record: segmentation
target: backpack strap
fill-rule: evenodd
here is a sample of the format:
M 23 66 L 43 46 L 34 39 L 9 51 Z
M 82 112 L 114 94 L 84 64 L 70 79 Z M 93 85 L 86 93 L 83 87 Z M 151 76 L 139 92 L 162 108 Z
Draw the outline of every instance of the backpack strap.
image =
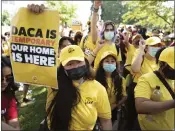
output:
M 173 99 L 175 99 L 175 94 L 168 83 L 167 82 L 158 71 L 154 71 L 155 74 L 164 85 L 166 87 Z

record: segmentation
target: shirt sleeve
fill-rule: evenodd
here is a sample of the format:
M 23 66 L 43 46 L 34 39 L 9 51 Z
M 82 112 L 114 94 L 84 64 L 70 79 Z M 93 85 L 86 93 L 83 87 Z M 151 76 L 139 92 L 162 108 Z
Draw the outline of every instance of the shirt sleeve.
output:
M 122 92 L 123 96 L 127 96 L 126 89 L 126 82 L 125 78 L 122 78 L 122 88 L 123 88 Z
M 16 101 L 13 97 L 10 101 L 9 99 L 9 102 L 7 110 L 7 121 L 18 118 L 18 114 L 17 109 Z
M 139 49 L 136 49 L 134 55 L 133 53 L 132 63 L 130 64 L 133 64 L 139 53 Z
M 150 86 L 148 82 L 148 79 L 147 81 L 144 75 L 140 77 L 138 81 L 137 86 L 135 88 L 135 98 L 140 97 L 150 99 L 151 97 L 152 91 Z
M 121 52 L 120 48 L 119 50 L 119 54 L 117 56 L 117 61 L 120 61 L 118 62 L 122 61 Z
M 98 93 L 97 98 L 97 103 L 96 108 L 97 106 L 98 117 L 107 119 L 111 119 L 111 109 L 107 93 L 105 87 L 102 86 L 102 85 L 98 85 L 101 86 Z
M 56 95 L 56 94 L 58 90 L 55 89 L 55 90 L 49 87 L 47 89 L 47 94 L 46 107 L 46 112 L 49 107 L 52 101 Z

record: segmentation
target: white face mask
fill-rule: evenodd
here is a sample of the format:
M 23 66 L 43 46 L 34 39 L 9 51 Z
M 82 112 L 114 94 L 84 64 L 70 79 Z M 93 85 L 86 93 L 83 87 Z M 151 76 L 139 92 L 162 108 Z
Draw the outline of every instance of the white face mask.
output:
M 148 53 L 153 57 L 155 57 L 155 56 L 157 52 L 160 48 L 161 47 L 149 47 Z
M 106 40 L 112 40 L 114 37 L 114 32 L 112 31 L 108 31 L 110 32 L 104 32 L 104 36 Z

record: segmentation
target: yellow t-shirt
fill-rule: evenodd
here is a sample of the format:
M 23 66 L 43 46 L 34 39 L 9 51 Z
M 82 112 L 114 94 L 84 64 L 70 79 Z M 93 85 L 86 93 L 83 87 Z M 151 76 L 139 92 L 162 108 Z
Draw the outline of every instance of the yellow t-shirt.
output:
M 71 123 L 70 130 L 92 130 L 96 122 L 97 118 L 98 117 L 107 119 L 111 119 L 111 111 L 109 102 L 106 90 L 100 83 L 95 80 L 86 80 L 85 82 L 78 87 L 78 86 L 76 87 L 80 89 L 79 90 L 81 96 L 81 100 L 78 104 L 75 109 L 72 110 L 72 119 Z M 48 126 L 50 126 L 50 122 L 48 120 Z M 78 84 L 73 84 L 76 85 Z M 50 99 L 51 101 L 51 98 Z
M 114 87 L 114 83 L 112 82 L 112 78 L 110 77 L 108 77 L 107 80 L 108 87 L 107 90 L 109 101 L 111 105 L 114 104 L 118 103 L 117 102 L 116 99 L 117 92 L 115 93 Z M 126 93 L 126 82 L 124 78 L 122 78 L 122 92 L 123 96 L 127 96 Z
M 154 130 L 158 131 L 163 130 L 174 130 L 175 128 L 175 113 L 175 109 L 171 109 L 166 111 L 152 115 L 140 114 L 138 116 L 140 125 L 142 130 Z M 162 96 L 160 99 L 160 101 L 174 100 L 173 99 L 169 92 L 163 84 L 156 75 L 152 72 L 153 73 L 148 73 L 140 77 L 136 87 L 135 88 L 135 98 L 140 97 L 148 99 L 152 99 L 151 98 L 152 93 L 156 86 L 160 86 L 160 90 L 163 95 Z M 174 81 L 172 80 L 167 80 L 173 91 L 175 91 L 174 85 Z
M 91 35 L 88 35 L 86 42 L 84 43 L 84 47 L 82 48 L 84 51 L 86 56 L 89 56 L 92 51 L 96 48 L 96 43 L 95 45 L 92 41 L 92 39 Z M 97 41 L 101 39 L 99 38 L 98 36 Z
M 47 111 L 49 107 L 52 102 L 53 99 L 56 95 L 58 89 L 48 87 L 47 89 L 47 93 L 46 106 L 46 111 Z
M 131 44 L 130 44 L 127 50 L 126 59 L 125 65 L 131 65 L 129 66 L 128 66 L 125 68 L 129 71 L 131 71 L 131 67 L 132 60 L 134 56 L 134 54 L 136 50 L 136 48 Z
M 83 36 L 79 44 L 80 48 L 83 50 L 84 50 L 84 46 L 87 41 L 88 41 L 88 36 L 86 35 L 84 36 Z M 85 41 L 85 39 L 86 39 L 86 40 Z M 85 43 L 84 44 L 84 42 L 85 42 Z
M 57 92 L 58 91 L 55 91 L 59 89 L 57 88 L 48 87 L 47 89 L 47 93 L 46 106 L 46 112 L 51 103 L 53 98 L 54 98 Z M 61 66 L 60 65 L 60 60 L 61 59 L 57 58 L 57 67 Z
M 116 59 L 118 63 L 119 62 L 122 61 L 121 54 L 121 52 L 119 48 L 119 53 L 117 53 L 116 47 L 114 43 L 110 44 L 106 44 L 101 48 L 97 54 L 95 59 L 94 62 L 94 70 L 96 71 L 100 63 L 100 62 L 105 54 L 106 53 L 109 51 L 110 51 L 116 54 L 117 55 Z
M 3 56 L 10 56 L 10 49 L 8 43 L 9 42 L 4 43 L 2 46 L 2 50 L 4 51 Z
M 141 68 L 139 73 L 133 73 L 134 77 L 134 81 L 136 84 L 140 76 L 142 76 L 144 74 L 155 71 L 156 69 L 157 71 L 159 67 L 158 64 L 157 65 L 155 60 L 150 61 L 152 60 L 148 60 L 145 56 L 142 64 L 141 67 Z M 137 49 L 135 54 L 134 55 L 132 62 L 133 63 L 137 56 L 139 52 L 139 50 Z

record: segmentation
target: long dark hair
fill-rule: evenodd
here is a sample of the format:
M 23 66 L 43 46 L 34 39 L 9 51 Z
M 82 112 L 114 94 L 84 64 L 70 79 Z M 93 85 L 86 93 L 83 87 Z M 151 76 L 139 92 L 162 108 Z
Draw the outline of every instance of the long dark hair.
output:
M 111 75 L 112 81 L 114 84 L 114 90 L 115 92 L 113 93 L 117 93 L 116 98 L 117 102 L 121 100 L 123 96 L 122 91 L 123 91 L 122 84 L 122 78 L 117 71 L 117 69 L 113 71 Z M 97 70 L 96 75 L 96 80 L 102 84 L 106 89 L 109 88 L 106 80 L 105 74 L 105 70 L 103 68 L 103 62 L 105 58 L 100 62 L 99 67 Z
M 9 78 L 5 81 L 8 81 L 8 85 L 4 91 L 2 91 L 2 94 L 6 95 L 8 98 L 9 99 L 15 98 L 17 102 L 17 100 L 15 95 L 15 91 L 19 89 L 18 88 L 14 81 L 14 78 L 12 74 L 11 74 L 7 77 Z M 1 65 L 1 69 L 5 68 L 6 67 L 10 68 L 10 66 L 5 64 L 2 60 Z M 1 72 L 1 79 L 5 77 L 4 76 L 2 69 Z
M 74 109 L 81 100 L 81 97 L 78 88 L 73 85 L 72 81 L 66 74 L 63 66 L 61 64 L 59 68 L 58 67 L 57 75 L 58 85 L 59 89 L 55 97 L 51 103 L 47 111 L 47 116 L 51 115 L 50 117 L 51 123 L 51 127 L 50 129 L 54 131 L 61 130 L 69 130 L 71 120 L 72 120 L 71 114 L 73 109 Z M 94 79 L 90 71 L 90 67 L 89 63 L 85 58 L 86 65 L 88 69 L 88 70 L 85 76 L 84 77 L 85 80 L 92 80 Z

